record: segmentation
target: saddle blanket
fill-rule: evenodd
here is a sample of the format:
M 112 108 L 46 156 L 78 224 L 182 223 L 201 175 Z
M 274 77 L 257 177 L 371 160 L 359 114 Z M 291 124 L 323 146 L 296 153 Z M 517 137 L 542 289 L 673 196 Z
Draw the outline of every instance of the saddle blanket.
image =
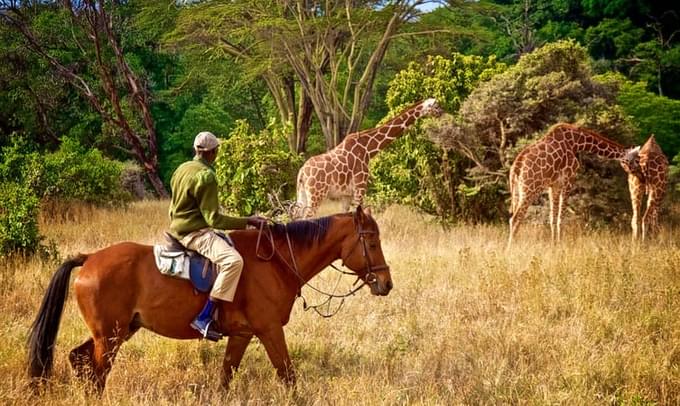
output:
M 175 247 L 170 247 L 158 244 L 153 246 L 153 251 L 157 268 L 162 274 L 182 279 L 190 280 L 196 289 L 201 292 L 207 292 L 211 289 L 217 274 L 216 268 L 211 261 L 194 251 L 184 250 L 179 250 Z M 229 245 L 234 246 L 233 242 L 229 236 L 224 234 L 218 233 Z

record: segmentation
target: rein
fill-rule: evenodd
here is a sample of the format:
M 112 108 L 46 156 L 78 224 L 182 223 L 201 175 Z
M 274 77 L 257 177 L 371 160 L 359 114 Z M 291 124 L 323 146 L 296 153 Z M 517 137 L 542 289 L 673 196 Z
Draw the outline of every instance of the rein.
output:
M 275 257 L 287 267 L 299 280 L 299 285 L 297 296 L 302 298 L 304 311 L 312 309 L 319 315 L 324 318 L 329 318 L 338 313 L 343 306 L 346 298 L 353 295 L 363 287 L 377 282 L 377 277 L 373 271 L 387 269 L 388 265 L 371 266 L 365 239 L 364 235 L 375 233 L 374 231 L 366 231 L 359 228 L 357 231 L 358 237 L 356 242 L 350 251 L 355 250 L 360 242 L 362 243 L 362 253 L 365 260 L 366 268 L 366 272 L 363 278 L 355 273 L 342 270 L 331 263 L 330 266 L 341 274 L 357 276 L 357 280 L 353 283 L 354 287 L 359 281 L 363 282 L 357 287 L 352 289 L 344 294 L 329 293 L 317 288 L 307 281 L 301 276 L 296 262 L 291 240 L 287 228 L 284 226 L 287 244 L 292 264 L 287 261 L 277 250 L 275 246 L 273 234 L 270 228 L 265 233 L 264 224 L 260 224 L 256 245 L 256 257 L 264 261 L 270 261 Z M 306 300 L 301 291 L 302 287 L 306 286 L 323 295 L 327 296 L 326 300 L 316 305 L 308 305 Z M 260 246 L 262 238 L 264 234 L 273 249 L 270 255 L 260 255 Z M 323 313 L 318 309 L 325 306 L 330 310 L 330 303 L 332 299 L 341 299 L 340 305 L 332 312 Z

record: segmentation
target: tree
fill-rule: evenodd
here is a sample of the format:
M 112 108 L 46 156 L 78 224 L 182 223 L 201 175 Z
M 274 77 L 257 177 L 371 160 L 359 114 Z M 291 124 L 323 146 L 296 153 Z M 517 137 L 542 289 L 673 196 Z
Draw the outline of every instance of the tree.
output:
M 105 123 L 116 129 L 117 134 L 129 149 L 129 153 L 142 165 L 153 188 L 159 196 L 167 196 L 167 192 L 159 176 L 158 167 L 156 132 L 150 106 L 150 96 L 146 81 L 130 67 L 121 44 L 119 30 L 125 27 L 125 15 L 119 11 L 119 4 L 114 1 L 101 0 L 71 1 L 30 3 L 14 0 L 0 0 L 0 20 L 20 32 L 26 47 L 39 56 L 61 77 L 84 97 Z M 62 53 L 63 44 L 69 44 L 69 49 Z M 74 28 L 64 31 L 64 26 Z M 95 61 L 90 71 L 90 61 Z
M 655 138 L 666 155 L 670 158 L 680 153 L 680 115 L 680 101 L 661 96 L 647 90 L 644 82 L 632 82 L 619 75 L 608 75 L 601 79 L 619 88 L 617 100 L 627 114 L 631 116 L 638 130 L 635 139 L 636 143 L 641 144 L 645 142 L 650 134 L 654 134 Z
M 328 148 L 333 147 L 347 134 L 358 130 L 370 103 L 375 79 L 386 51 L 402 24 L 417 14 L 417 8 L 424 0 L 365 1 L 355 2 L 343 0 L 320 2 L 293 2 L 285 0 L 256 1 L 255 0 L 203 2 L 183 10 L 178 23 L 177 42 L 202 43 L 215 53 L 228 55 L 242 62 L 251 76 L 264 80 L 276 104 L 282 123 L 291 123 L 292 131 L 289 143 L 292 150 L 303 151 L 311 120 L 312 111 L 316 115 Z
M 370 197 L 377 202 L 396 202 L 415 205 L 424 210 L 446 218 L 464 216 L 471 220 L 489 219 L 498 213 L 478 211 L 465 197 L 465 191 L 459 190 L 467 163 L 465 158 L 457 151 L 445 151 L 424 137 L 421 129 L 417 128 L 398 139 L 388 148 L 371 161 Z M 456 112 L 466 98 L 480 82 L 487 80 L 505 69 L 505 65 L 497 62 L 495 57 L 468 56 L 455 53 L 449 58 L 438 56 L 428 58 L 426 63 L 412 63 L 394 77 L 390 84 L 386 99 L 392 116 L 402 110 L 404 106 L 429 96 L 434 96 L 446 111 Z
M 516 65 L 480 84 L 462 104 L 458 115 L 454 118 L 431 125 L 429 135 L 439 146 L 459 152 L 468 159 L 469 165 L 465 170 L 465 184 L 462 188 L 472 195 L 480 193 L 486 200 L 489 196 L 488 189 L 496 191 L 496 200 L 492 199 L 484 202 L 493 206 L 498 204 L 498 199 L 507 182 L 507 172 L 515 156 L 524 145 L 542 135 L 542 131 L 551 125 L 560 121 L 573 122 L 601 132 L 625 144 L 631 143 L 634 130 L 632 125 L 621 108 L 616 105 L 616 89 L 599 83 L 593 79 L 586 49 L 572 41 L 562 41 L 547 45 L 523 56 Z M 602 190 L 601 196 L 621 195 L 624 189 L 623 184 L 598 184 L 593 181 L 580 187 L 589 191 Z M 599 206 L 605 208 L 613 202 L 605 199 L 598 202 Z M 597 165 L 607 171 L 617 169 L 602 165 Z M 592 209 L 591 199 L 583 203 Z M 584 166 L 596 168 L 596 165 L 586 163 Z

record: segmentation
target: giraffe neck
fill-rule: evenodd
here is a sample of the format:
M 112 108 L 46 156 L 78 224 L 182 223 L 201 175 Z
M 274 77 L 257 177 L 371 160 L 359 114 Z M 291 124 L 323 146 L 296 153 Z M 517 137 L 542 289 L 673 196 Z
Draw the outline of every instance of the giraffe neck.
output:
M 403 112 L 383 125 L 379 127 L 361 132 L 357 134 L 358 143 L 364 147 L 369 158 L 371 158 L 387 146 L 398 137 L 419 118 L 423 116 L 422 105 L 419 104 Z
M 617 143 L 594 132 L 583 128 L 579 128 L 572 131 L 573 137 L 573 146 L 574 150 L 580 152 L 580 151 L 595 154 L 603 158 L 621 160 L 626 154 L 627 148 Z

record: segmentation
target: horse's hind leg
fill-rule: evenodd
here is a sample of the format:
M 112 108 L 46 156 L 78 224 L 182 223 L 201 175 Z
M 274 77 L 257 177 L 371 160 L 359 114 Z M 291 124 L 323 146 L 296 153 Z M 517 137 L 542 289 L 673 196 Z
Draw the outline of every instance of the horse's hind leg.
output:
M 94 385 L 94 389 L 100 393 L 104 388 L 107 374 L 110 370 L 118 350 L 121 344 L 132 336 L 140 327 L 131 325 L 127 328 L 118 330 L 114 336 L 110 337 L 101 337 L 97 339 L 90 337 L 83 343 L 72 350 L 69 356 L 69 360 L 78 378 L 87 379 Z
M 95 365 L 95 340 L 91 337 L 80 345 L 72 350 L 69 355 L 69 360 L 75 373 L 78 378 L 90 380 L 95 386 L 97 390 L 103 390 L 103 382 L 106 376 L 101 377 L 102 366 L 100 365 L 103 361 L 99 360 Z M 140 327 L 136 325 L 132 325 L 127 329 L 127 333 L 113 340 L 119 341 L 121 337 L 124 341 L 130 338 Z M 122 342 L 120 342 L 113 348 L 113 353 L 109 355 L 111 364 L 113 361 L 112 356 L 114 356 L 118 348 Z M 110 363 L 106 372 L 107 374 L 110 369 Z
M 94 340 L 90 337 L 83 343 L 71 351 L 69 355 L 69 359 L 76 376 L 82 379 L 86 378 L 90 379 L 93 372 L 93 367 L 92 363 L 94 347 Z

